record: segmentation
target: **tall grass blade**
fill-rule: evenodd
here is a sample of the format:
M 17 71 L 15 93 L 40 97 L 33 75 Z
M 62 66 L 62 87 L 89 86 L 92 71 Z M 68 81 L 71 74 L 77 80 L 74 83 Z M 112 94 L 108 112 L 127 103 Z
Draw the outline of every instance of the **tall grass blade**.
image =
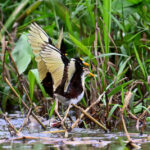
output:
M 108 94 L 108 98 L 109 97 L 116 94 L 117 93 L 122 91 L 120 90 L 128 85 L 134 81 L 132 80 L 129 81 L 124 83 L 123 84 L 116 87 Z
M 34 75 L 30 70 L 28 74 L 29 87 L 29 91 L 31 100 L 33 100 L 34 89 L 35 83 L 35 76 Z
M 117 108 L 118 106 L 119 108 L 119 104 L 115 104 L 110 111 L 108 117 L 108 119 L 112 116 L 114 112 Z
M 138 62 L 144 76 L 145 79 L 146 77 L 146 72 L 144 67 L 142 63 L 136 48 L 135 43 L 134 46 L 134 51 Z
M 104 32 L 104 39 L 105 49 L 105 53 L 109 53 L 109 44 L 110 40 L 109 37 L 111 26 L 111 0 L 103 0 L 103 14 L 104 28 L 103 26 Z
M 18 6 L 9 17 L 4 25 L 5 26 L 1 29 L 0 34 L 0 42 L 2 38 L 2 37 L 6 30 L 10 29 L 9 28 L 14 22 L 17 18 L 18 16 L 24 8 L 28 3 L 30 0 L 22 0 L 22 1 Z
M 50 111 L 49 117 L 51 118 L 54 112 L 56 103 L 56 98 L 55 101 L 54 101 Z
M 90 58 L 94 57 L 88 48 L 74 37 L 73 35 L 69 34 L 70 39 L 71 39 L 76 46 L 80 48 L 78 49 L 82 49 L 81 50 L 84 54 L 88 55 L 89 59 Z

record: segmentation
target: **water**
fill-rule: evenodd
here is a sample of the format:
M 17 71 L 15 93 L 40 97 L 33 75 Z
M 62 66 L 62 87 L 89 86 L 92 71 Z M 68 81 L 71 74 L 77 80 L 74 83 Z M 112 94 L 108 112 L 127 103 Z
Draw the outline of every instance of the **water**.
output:
M 28 124 L 28 126 L 24 128 L 22 132 L 23 136 L 28 136 L 28 140 L 26 139 L 18 140 L 11 136 L 9 131 L 8 130 L 8 125 L 5 121 L 5 120 L 0 118 L 0 150 L 31 150 L 43 150 L 41 149 L 47 150 L 60 149 L 69 150 L 67 149 L 76 150 L 82 149 L 85 150 L 98 150 L 96 149 L 105 150 L 124 150 L 126 149 L 125 145 L 126 145 L 127 138 L 123 132 L 108 133 L 104 133 L 104 131 L 99 129 L 95 130 L 76 128 L 70 133 L 69 134 L 68 138 L 64 138 L 64 133 L 58 133 L 54 134 L 46 133 L 40 128 L 40 125 L 30 126 L 30 124 Z M 134 140 L 139 140 L 138 145 L 144 150 L 149 150 L 150 144 L 149 140 L 147 140 L 147 139 L 149 132 L 141 136 L 137 133 L 133 132 L 135 133 L 130 134 L 131 138 Z M 20 128 L 24 121 L 24 118 L 22 118 L 20 113 L 17 112 L 17 113 L 9 115 L 10 120 L 13 125 L 18 129 Z M 52 128 L 48 130 L 61 130 L 58 128 Z

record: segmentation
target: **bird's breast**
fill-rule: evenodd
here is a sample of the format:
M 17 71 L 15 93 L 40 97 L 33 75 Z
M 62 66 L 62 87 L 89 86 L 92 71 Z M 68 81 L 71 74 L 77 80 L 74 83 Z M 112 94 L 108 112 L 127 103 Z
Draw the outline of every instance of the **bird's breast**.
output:
M 81 98 L 82 99 L 84 95 L 84 91 L 82 91 L 77 97 L 73 98 L 68 98 L 64 96 L 60 95 L 56 93 L 54 94 L 55 96 L 58 100 L 60 102 L 64 105 L 75 104 L 77 104 L 80 100 L 81 102 Z

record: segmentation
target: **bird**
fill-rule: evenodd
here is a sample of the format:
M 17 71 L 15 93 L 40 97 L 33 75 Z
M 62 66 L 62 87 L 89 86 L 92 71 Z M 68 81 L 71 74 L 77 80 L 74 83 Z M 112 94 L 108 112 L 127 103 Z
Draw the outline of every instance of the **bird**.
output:
M 58 101 L 65 105 L 77 104 L 83 98 L 84 94 L 85 82 L 84 84 L 85 76 L 89 74 L 94 77 L 94 74 L 90 73 L 88 68 L 85 66 L 89 66 L 89 64 L 85 62 L 82 58 L 76 57 L 69 60 L 66 55 L 53 45 L 51 40 L 50 38 L 44 30 L 36 23 L 32 23 L 29 27 L 29 31 L 28 40 L 35 56 L 35 59 L 37 63 L 37 66 L 41 82 L 45 90 L 49 95 L 51 97 L 55 97 L 59 100 Z

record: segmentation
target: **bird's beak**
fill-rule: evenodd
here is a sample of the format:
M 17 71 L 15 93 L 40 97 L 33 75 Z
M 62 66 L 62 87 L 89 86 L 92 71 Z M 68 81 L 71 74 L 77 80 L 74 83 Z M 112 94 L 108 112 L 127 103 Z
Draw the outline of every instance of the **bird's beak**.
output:
M 84 69 L 85 75 L 89 75 L 93 77 L 95 77 L 95 75 L 93 73 L 89 72 L 89 69 L 84 67 Z
M 89 66 L 89 64 L 85 62 L 82 63 L 86 66 Z
M 89 66 L 89 64 L 85 62 L 84 62 L 83 58 L 80 57 L 81 62 L 82 61 L 85 66 Z M 94 77 L 96 76 L 92 73 L 88 71 L 88 73 L 90 76 Z
M 80 59 L 83 63 L 85 66 L 89 66 L 89 64 L 85 62 L 83 58 L 80 57 Z
M 93 77 L 95 77 L 95 75 L 93 73 L 89 72 L 89 75 Z

